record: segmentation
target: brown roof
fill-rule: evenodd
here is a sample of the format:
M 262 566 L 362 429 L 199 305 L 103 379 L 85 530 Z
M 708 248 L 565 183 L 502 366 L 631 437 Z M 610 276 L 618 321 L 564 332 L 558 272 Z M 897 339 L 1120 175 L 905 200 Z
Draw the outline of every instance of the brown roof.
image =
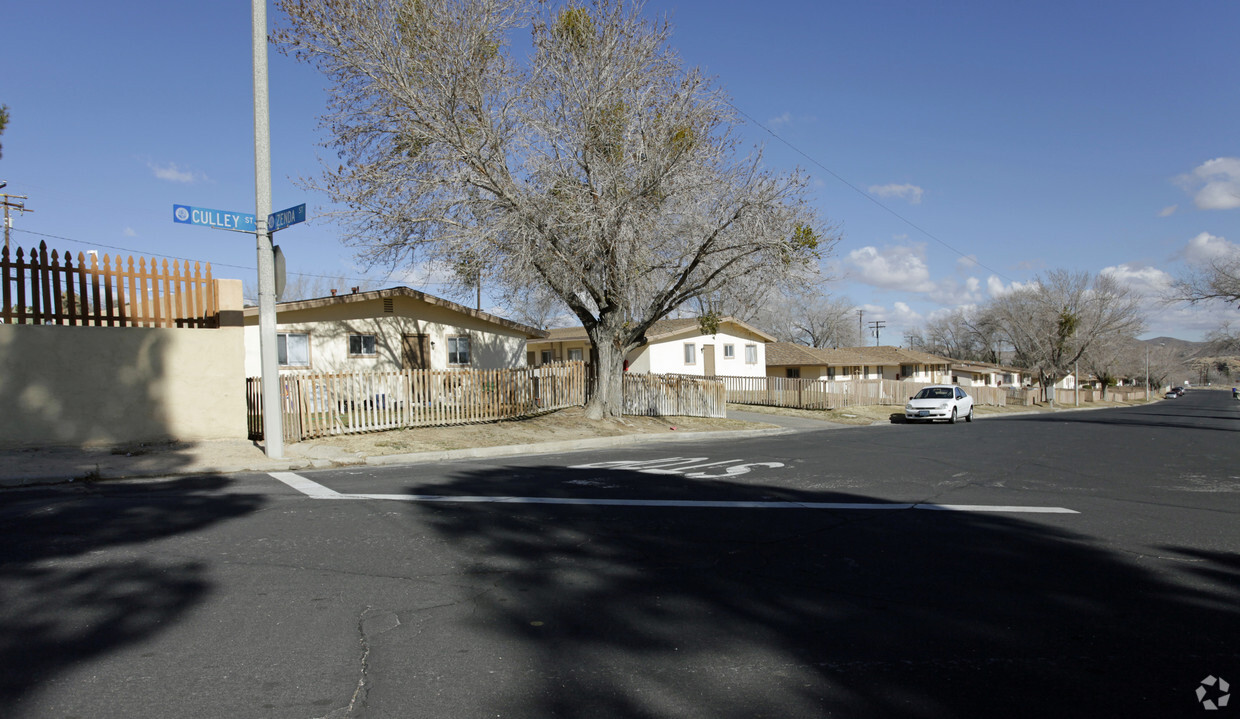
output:
M 406 287 L 401 286 L 387 289 L 353 293 L 303 300 L 278 303 L 276 307 L 277 317 L 280 312 L 284 312 L 369 301 L 384 298 L 403 296 L 419 300 L 514 330 L 525 333 L 528 338 L 541 338 L 546 336 L 546 332 L 537 328 L 500 317 Z M 255 317 L 259 314 L 259 307 L 253 306 L 244 308 L 244 316 Z
M 662 319 L 656 322 L 646 331 L 647 341 L 652 342 L 690 330 L 695 330 L 699 327 L 698 318 Z M 558 328 L 547 330 L 547 336 L 539 341 L 545 342 L 590 341 L 583 326 L 565 328 Z M 766 342 L 775 342 L 775 337 L 744 322 L 728 317 L 721 319 L 720 324 L 733 324 L 755 334 Z
M 937 365 L 950 364 L 952 360 L 923 352 L 890 346 L 826 349 L 781 342 L 767 345 L 766 352 L 766 365 L 771 366 L 844 366 L 924 364 Z

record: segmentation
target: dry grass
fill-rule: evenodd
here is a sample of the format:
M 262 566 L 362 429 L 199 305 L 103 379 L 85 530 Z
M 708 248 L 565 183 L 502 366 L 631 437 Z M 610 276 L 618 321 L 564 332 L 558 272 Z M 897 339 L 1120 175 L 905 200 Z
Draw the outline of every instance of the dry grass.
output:
M 307 440 L 308 444 L 338 448 L 344 451 L 376 455 L 511 445 L 636 434 L 740 430 L 769 428 L 774 425 L 746 422 L 740 420 L 684 417 L 626 417 L 621 421 L 586 419 L 582 408 L 570 408 L 527 419 L 441 427 L 428 427 L 321 438 Z

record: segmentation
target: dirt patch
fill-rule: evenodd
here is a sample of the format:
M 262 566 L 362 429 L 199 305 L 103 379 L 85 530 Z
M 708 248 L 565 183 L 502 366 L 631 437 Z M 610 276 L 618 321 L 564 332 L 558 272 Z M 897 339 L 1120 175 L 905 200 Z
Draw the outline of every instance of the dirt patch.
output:
M 621 420 L 586 420 L 583 408 L 570 408 L 527 419 L 442 427 L 426 427 L 306 440 L 305 444 L 369 456 L 522 444 L 637 434 L 665 434 L 676 432 L 727 431 L 771 428 L 775 425 L 728 419 L 685 417 L 643 417 L 627 416 Z

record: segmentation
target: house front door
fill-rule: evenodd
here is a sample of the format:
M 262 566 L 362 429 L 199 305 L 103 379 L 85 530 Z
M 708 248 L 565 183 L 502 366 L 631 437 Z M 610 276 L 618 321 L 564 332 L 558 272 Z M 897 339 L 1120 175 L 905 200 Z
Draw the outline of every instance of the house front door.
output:
M 716 373 L 715 366 L 714 345 L 703 345 L 702 350 L 704 376 L 709 377 L 713 377 Z
M 403 369 L 430 369 L 429 335 L 423 334 L 403 336 Z

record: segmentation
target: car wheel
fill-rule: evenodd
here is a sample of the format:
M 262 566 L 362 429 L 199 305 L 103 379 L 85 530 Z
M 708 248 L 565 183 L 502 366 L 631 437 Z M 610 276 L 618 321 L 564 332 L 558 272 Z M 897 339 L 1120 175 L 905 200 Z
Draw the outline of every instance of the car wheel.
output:
M 966 422 L 970 423 L 973 421 L 974 413 L 973 407 L 971 407 L 966 417 Z
M 953 406 L 949 421 L 950 424 L 957 424 L 957 410 Z

